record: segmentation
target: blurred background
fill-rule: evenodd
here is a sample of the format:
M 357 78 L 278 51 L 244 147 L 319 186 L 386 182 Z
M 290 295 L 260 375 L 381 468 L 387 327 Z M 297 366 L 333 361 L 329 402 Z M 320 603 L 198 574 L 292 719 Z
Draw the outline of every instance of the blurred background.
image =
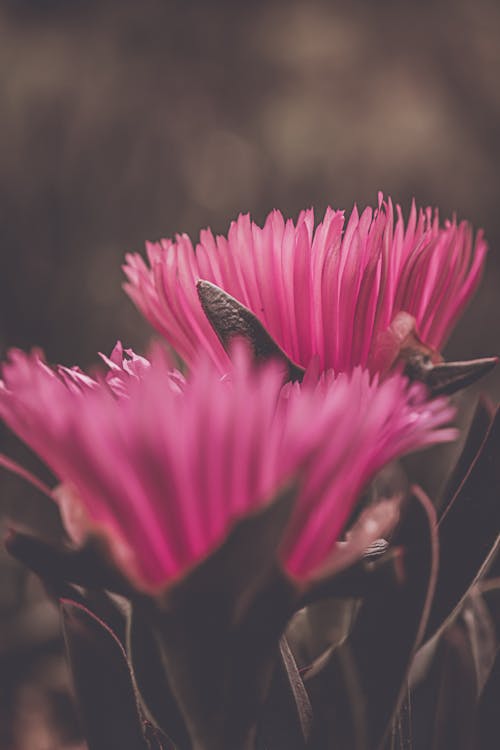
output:
M 328 203 L 340 209 L 375 202 L 380 188 L 408 210 L 413 195 L 419 204 L 438 205 L 444 219 L 454 212 L 485 230 L 492 251 L 481 289 L 449 343 L 446 353 L 452 359 L 500 353 L 500 43 L 500 4 L 495 0 L 305 2 L 205 0 L 2 0 L 0 8 L 0 348 L 41 346 L 51 361 L 89 366 L 99 351 L 109 352 L 116 338 L 142 352 L 152 334 L 121 290 L 121 264 L 125 251 L 142 249 L 144 241 L 185 231 L 195 236 L 203 226 L 224 233 L 231 218 L 247 210 L 260 222 L 273 207 L 293 216 L 312 204 L 319 218 Z M 56 612 L 35 581 L 2 551 L 0 602 L 0 748 L 8 750 L 52 750 L 83 747 L 68 691 Z M 3 535 L 12 520 L 57 536 L 58 519 L 34 492 L 13 478 L 0 476 L 0 529 Z M 1 448 L 48 478 L 42 467 L 4 430 Z M 500 399 L 499 371 L 481 384 L 493 399 Z M 442 479 L 438 472 L 422 479 L 431 493 Z M 477 387 L 462 405 L 466 419 Z

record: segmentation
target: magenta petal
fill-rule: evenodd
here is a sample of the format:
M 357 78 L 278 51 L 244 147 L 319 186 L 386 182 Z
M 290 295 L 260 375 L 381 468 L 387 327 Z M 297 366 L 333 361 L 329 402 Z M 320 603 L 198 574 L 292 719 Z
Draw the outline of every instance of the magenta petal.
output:
M 195 250 L 186 236 L 146 246 L 149 265 L 139 255 L 128 255 L 124 268 L 128 281 L 124 288 L 147 319 L 168 339 L 188 364 L 192 364 L 200 347 L 206 348 L 223 373 L 227 366 L 227 358 L 205 319 L 193 288 L 198 277 L 216 284 L 254 313 L 291 360 L 306 369 L 313 357 L 318 357 L 322 368 L 351 372 L 356 365 L 369 366 L 374 373 L 379 365 L 372 352 L 379 336 L 401 311 L 415 318 L 419 334 L 430 348 L 439 351 L 480 281 L 487 247 L 480 231 L 475 241 L 468 223 L 439 225 L 437 211 L 417 209 L 413 202 L 406 228 L 400 208 L 379 196 L 379 209 L 366 208 L 360 215 L 355 206 L 344 229 L 343 213 L 329 208 L 315 229 L 313 211 L 302 212 L 295 224 L 274 210 L 261 228 L 244 214 L 231 224 L 227 239 L 203 230 Z
M 78 545 L 89 534 L 103 534 L 118 566 L 139 589 L 154 592 L 178 579 L 220 545 L 238 520 L 270 502 L 291 479 L 298 483 L 296 502 L 278 556 L 292 578 L 305 579 L 314 575 L 330 557 L 353 506 L 366 482 L 387 462 L 407 451 L 455 437 L 455 431 L 443 426 L 454 414 L 444 398 L 428 402 L 425 389 L 396 374 L 380 382 L 361 369 L 335 377 L 331 371 L 318 377 L 317 357 L 302 382 L 283 384 L 283 365 L 273 361 L 256 368 L 247 349 L 241 345 L 232 350 L 232 368 L 223 379 L 207 353 L 201 355 L 187 381 L 171 370 L 161 351 L 154 351 L 150 362 L 118 347 L 108 360 L 109 375 L 87 382 L 79 372 L 77 388 L 60 367 L 52 370 L 37 356 L 14 351 L 3 368 L 4 382 L 0 381 L 0 415 L 15 432 L 41 456 L 64 484 L 55 495 L 69 533 Z

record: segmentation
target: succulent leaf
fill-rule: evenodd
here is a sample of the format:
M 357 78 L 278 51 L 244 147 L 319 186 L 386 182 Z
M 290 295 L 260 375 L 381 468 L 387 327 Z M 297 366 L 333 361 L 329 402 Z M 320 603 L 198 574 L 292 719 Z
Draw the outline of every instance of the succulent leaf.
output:
M 493 559 L 500 543 L 500 463 L 498 459 L 500 452 L 500 410 L 498 410 L 472 465 L 440 520 L 438 528 L 440 553 L 439 558 L 439 573 L 434 600 L 425 637 L 431 638 L 457 611 L 471 587 L 484 573 Z
M 423 634 L 428 615 L 436 578 L 437 542 L 434 511 L 431 503 L 421 490 L 414 487 L 409 503 L 392 543 L 403 549 L 400 583 L 389 585 L 385 589 L 377 588 L 366 594 L 347 641 L 332 652 L 319 669 L 305 681 L 311 696 L 313 709 L 320 717 L 326 739 L 325 748 L 334 747 L 339 750 L 361 747 L 377 748 L 382 746 L 391 726 L 391 722 L 405 695 L 407 676 L 413 656 Z M 345 696 L 349 696 L 349 705 L 345 706 Z
M 197 284 L 197 292 L 205 314 L 226 351 L 229 351 L 235 338 L 243 338 L 249 343 L 256 359 L 263 360 L 273 358 L 283 361 L 287 370 L 287 379 L 293 381 L 301 381 L 305 372 L 303 368 L 291 361 L 254 314 L 246 307 L 225 291 L 216 285 L 208 281 L 200 280 Z
M 124 750 L 152 750 L 145 736 L 145 728 L 134 689 L 130 671 L 122 645 L 107 625 L 82 605 L 74 601 L 64 600 L 60 603 L 65 641 L 76 693 L 80 708 L 84 732 L 90 750 L 108 750 L 115 747 Z

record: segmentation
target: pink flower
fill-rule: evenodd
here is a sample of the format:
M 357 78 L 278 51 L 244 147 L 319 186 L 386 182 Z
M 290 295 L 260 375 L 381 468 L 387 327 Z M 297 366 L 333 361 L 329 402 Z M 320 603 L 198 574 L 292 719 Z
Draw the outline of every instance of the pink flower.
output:
M 122 344 L 118 341 L 109 357 L 101 353 L 99 355 L 108 368 L 104 379 L 108 387 L 117 395 L 126 395 L 131 381 L 141 378 L 151 364 L 147 359 L 136 354 L 130 349 L 124 350 Z M 81 390 L 98 388 L 100 384 L 99 380 L 83 372 L 79 367 L 75 366 L 70 368 L 60 365 L 54 370 L 60 379 L 71 389 Z M 10 352 L 11 359 L 21 362 L 25 355 L 14 350 Z M 47 372 L 51 372 L 49 368 L 45 368 Z
M 120 364 L 120 348 L 111 357 L 111 374 L 129 372 L 124 386 L 116 390 L 113 379 L 86 379 L 81 371 L 52 370 L 35 354 L 11 353 L 0 382 L 0 416 L 41 457 L 63 483 L 56 494 L 70 533 L 78 543 L 91 531 L 105 536 L 116 563 L 141 590 L 156 591 L 178 578 L 222 543 L 238 520 L 265 507 L 290 480 L 298 482 L 296 500 L 278 555 L 289 576 L 305 580 L 322 569 L 334 554 L 336 542 L 364 485 L 382 465 L 405 452 L 455 437 L 455 430 L 443 426 L 454 413 L 443 399 L 427 401 L 421 385 L 408 386 L 406 379 L 396 374 L 380 384 L 358 368 L 348 375 L 325 374 L 318 382 L 282 386 L 283 369 L 273 361 L 257 369 L 250 364 L 247 350 L 238 348 L 230 374 L 223 379 L 207 357 L 201 358 L 189 379 L 182 384 L 159 354 L 149 364 L 133 358 Z
M 201 347 L 207 349 L 222 372 L 227 368 L 227 356 L 204 314 L 197 295 L 196 284 L 199 279 L 216 284 L 253 312 L 294 364 L 307 368 L 313 358 L 319 359 L 320 370 L 351 371 L 358 364 L 375 372 L 386 372 L 409 340 L 422 340 L 429 349 L 439 352 L 478 284 L 487 247 L 481 232 L 474 237 L 468 222 L 448 221 L 440 228 L 437 211 L 411 209 L 406 226 L 398 205 L 395 218 L 391 200 L 385 203 L 380 195 L 378 209 L 366 208 L 360 216 L 355 206 L 345 226 L 344 212 L 328 208 L 322 221 L 315 227 L 313 209 L 302 211 L 295 225 L 277 210 L 269 214 L 262 229 L 243 214 L 230 226 L 227 238 L 213 235 L 210 230 L 203 230 L 195 249 L 187 235 L 146 245 L 148 263 L 136 254 L 128 254 L 124 270 L 128 279 L 125 289 L 141 312 L 190 365 Z

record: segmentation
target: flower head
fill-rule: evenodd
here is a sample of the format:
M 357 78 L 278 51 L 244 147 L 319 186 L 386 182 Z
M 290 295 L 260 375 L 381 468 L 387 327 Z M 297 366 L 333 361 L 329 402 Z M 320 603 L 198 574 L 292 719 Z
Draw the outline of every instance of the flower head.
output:
M 119 347 L 109 361 L 111 369 L 107 379 L 87 378 L 81 371 L 49 368 L 37 354 L 11 353 L 0 382 L 0 416 L 45 461 L 63 483 L 55 498 L 64 505 L 70 533 L 79 540 L 92 530 L 105 536 L 117 564 L 140 589 L 154 592 L 180 576 L 221 544 L 238 520 L 266 506 L 287 482 L 297 481 L 297 497 L 279 551 L 281 563 L 292 577 L 306 578 L 318 570 L 329 557 L 364 484 L 382 465 L 399 455 L 431 443 L 453 438 L 456 431 L 443 427 L 453 413 L 444 400 L 427 401 L 423 388 L 396 374 L 380 384 L 358 368 L 348 375 L 327 374 L 318 381 L 283 385 L 283 370 L 275 361 L 255 369 L 245 348 L 236 350 L 230 375 L 222 379 L 207 356 L 202 357 L 188 380 L 182 384 L 159 353 L 148 363 L 133 356 L 123 363 Z
M 270 213 L 261 229 L 245 214 L 230 225 L 228 237 L 214 236 L 210 230 L 202 231 L 195 249 L 187 235 L 177 235 L 175 239 L 147 244 L 147 263 L 138 254 L 129 254 L 124 269 L 129 281 L 124 287 L 142 313 L 190 365 L 201 347 L 206 349 L 223 372 L 227 367 L 227 356 L 204 314 L 195 290 L 198 279 L 212 282 L 237 299 L 255 315 L 292 361 L 305 369 L 316 357 L 322 370 L 351 371 L 357 364 L 383 374 L 388 370 L 411 334 L 431 349 L 439 352 L 479 282 L 487 246 L 480 232 L 474 237 L 468 222 L 447 221 L 441 228 L 437 212 L 412 208 L 406 226 L 399 205 L 394 213 L 392 201 L 384 202 L 380 196 L 378 209 L 367 208 L 360 214 L 355 206 L 346 224 L 344 212 L 328 208 L 322 221 L 315 227 L 313 209 L 301 212 L 295 225 L 278 211 Z

